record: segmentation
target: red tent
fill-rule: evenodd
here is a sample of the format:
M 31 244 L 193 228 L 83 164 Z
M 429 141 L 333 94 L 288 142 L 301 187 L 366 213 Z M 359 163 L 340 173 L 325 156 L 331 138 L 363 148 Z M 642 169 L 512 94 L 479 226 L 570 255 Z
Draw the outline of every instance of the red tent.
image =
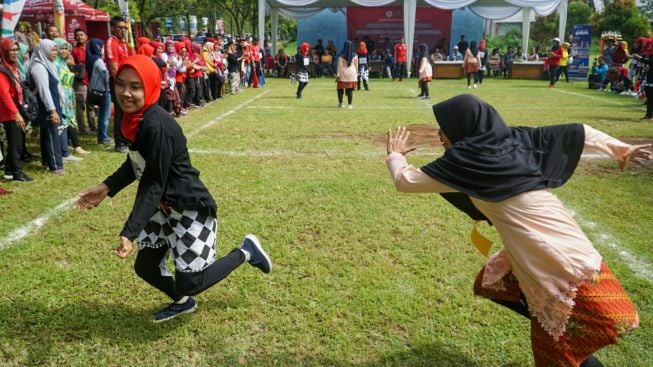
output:
M 97 38 L 104 39 L 108 38 L 108 23 L 110 19 L 108 13 L 93 8 L 80 0 L 63 0 L 66 30 L 65 31 L 65 37 L 69 42 L 74 43 L 74 29 L 79 28 L 86 29 L 90 38 Z M 54 4 L 53 0 L 27 0 L 21 15 L 20 21 L 25 21 L 33 23 L 43 22 L 49 24 L 54 24 Z

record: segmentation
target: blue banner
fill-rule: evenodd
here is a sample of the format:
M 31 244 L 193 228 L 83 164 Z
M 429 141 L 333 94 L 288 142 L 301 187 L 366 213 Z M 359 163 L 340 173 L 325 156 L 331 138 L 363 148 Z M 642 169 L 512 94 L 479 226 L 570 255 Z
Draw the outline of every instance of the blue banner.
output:
M 574 25 L 572 31 L 572 35 L 571 56 L 573 56 L 573 60 L 568 64 L 568 74 L 570 78 L 581 79 L 587 79 L 589 72 L 590 65 L 589 60 L 590 56 L 591 40 L 592 27 L 589 25 Z

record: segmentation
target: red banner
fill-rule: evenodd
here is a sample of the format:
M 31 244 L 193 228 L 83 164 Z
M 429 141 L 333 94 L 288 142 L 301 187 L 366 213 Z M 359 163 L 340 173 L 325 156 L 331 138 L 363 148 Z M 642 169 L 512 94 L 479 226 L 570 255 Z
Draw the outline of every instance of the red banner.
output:
M 368 37 L 375 43 L 375 49 L 387 48 L 392 49 L 393 45 L 404 35 L 403 22 L 403 7 L 347 7 L 347 26 L 349 39 L 356 39 L 360 41 Z M 452 11 L 429 7 L 417 7 L 416 15 L 414 44 L 426 43 L 431 48 L 444 39 L 447 45 L 450 34 L 452 21 Z M 385 41 L 387 36 L 389 42 Z
M 84 16 L 73 16 L 67 15 L 65 18 L 65 26 L 66 24 L 65 37 L 64 38 L 73 45 L 77 44 L 74 38 L 74 30 L 78 28 L 86 29 L 86 22 Z

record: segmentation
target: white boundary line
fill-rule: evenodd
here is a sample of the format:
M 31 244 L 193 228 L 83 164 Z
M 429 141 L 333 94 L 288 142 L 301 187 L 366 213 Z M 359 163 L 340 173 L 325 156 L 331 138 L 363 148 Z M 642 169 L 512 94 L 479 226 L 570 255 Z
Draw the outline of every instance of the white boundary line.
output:
M 0 242 L 0 251 L 8 248 L 16 242 L 24 238 L 33 232 L 42 227 L 46 224 L 50 217 L 54 216 L 64 209 L 72 205 L 76 198 L 72 198 L 65 201 L 53 208 L 49 209 L 46 213 L 23 226 L 7 234 Z
M 602 98 L 594 96 L 586 95 L 586 94 L 570 92 L 561 90 L 560 89 L 550 88 L 549 90 L 560 93 L 565 94 L 577 96 L 600 101 L 603 103 L 607 103 L 609 104 L 621 106 L 626 106 L 627 104 L 626 103 L 622 103 L 606 98 Z
M 1 239 L 0 240 L 0 251 L 10 247 L 15 243 L 26 237 L 45 225 L 50 218 L 72 205 L 76 201 L 77 197 L 68 199 L 55 207 L 48 210 L 42 215 L 23 226 L 17 229 L 12 231 Z M 230 110 L 222 114 L 188 134 L 186 135 L 189 139 L 204 130 L 212 126 L 224 118 L 234 113 L 248 104 L 253 102 L 269 92 L 270 89 L 265 89 L 256 96 L 242 103 Z

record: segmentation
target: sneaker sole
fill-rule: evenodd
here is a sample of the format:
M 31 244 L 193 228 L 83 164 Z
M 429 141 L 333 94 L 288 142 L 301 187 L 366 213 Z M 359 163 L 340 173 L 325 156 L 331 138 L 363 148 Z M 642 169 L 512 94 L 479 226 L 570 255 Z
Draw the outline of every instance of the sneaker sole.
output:
M 271 272 L 272 268 L 272 263 L 269 257 L 262 247 L 258 239 L 255 235 L 249 234 L 247 235 L 246 235 L 245 239 L 250 239 L 254 244 L 259 252 L 262 254 L 269 265 L 269 270 L 267 273 Z
M 159 323 L 167 321 L 177 317 L 183 314 L 191 313 L 196 311 L 197 309 L 197 304 L 191 308 L 187 310 L 185 310 L 167 318 L 162 319 L 158 320 L 153 320 L 154 323 Z

